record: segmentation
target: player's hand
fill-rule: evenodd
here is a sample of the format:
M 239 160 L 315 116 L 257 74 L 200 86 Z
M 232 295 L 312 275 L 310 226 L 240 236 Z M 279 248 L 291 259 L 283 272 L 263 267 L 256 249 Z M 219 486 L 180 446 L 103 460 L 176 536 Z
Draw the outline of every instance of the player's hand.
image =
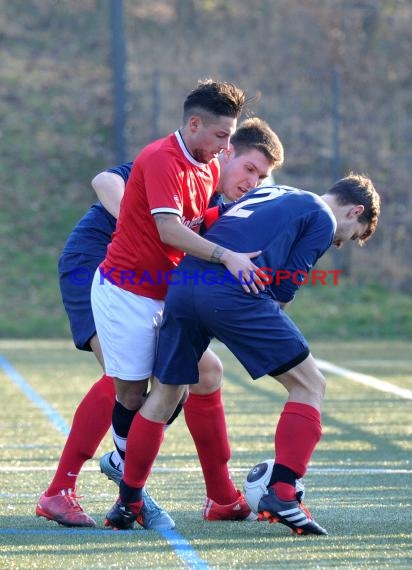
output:
M 249 253 L 238 253 L 230 250 L 226 250 L 222 256 L 221 261 L 231 273 L 240 283 L 245 292 L 250 293 L 258 294 L 259 289 L 263 291 L 265 289 L 265 285 L 262 281 L 261 276 L 257 275 L 256 270 L 260 269 L 251 260 L 261 254 L 261 251 L 257 251 Z

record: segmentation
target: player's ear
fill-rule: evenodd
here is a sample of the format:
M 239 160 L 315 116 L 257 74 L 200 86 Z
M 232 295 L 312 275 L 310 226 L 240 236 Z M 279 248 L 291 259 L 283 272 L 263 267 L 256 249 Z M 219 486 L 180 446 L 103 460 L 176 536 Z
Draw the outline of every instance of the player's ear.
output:
M 349 217 L 358 217 L 363 213 L 365 209 L 364 205 L 359 204 L 361 205 L 352 206 L 349 212 Z
M 195 132 L 198 130 L 201 125 L 201 119 L 198 115 L 194 115 L 189 118 L 188 124 L 190 131 L 194 133 Z

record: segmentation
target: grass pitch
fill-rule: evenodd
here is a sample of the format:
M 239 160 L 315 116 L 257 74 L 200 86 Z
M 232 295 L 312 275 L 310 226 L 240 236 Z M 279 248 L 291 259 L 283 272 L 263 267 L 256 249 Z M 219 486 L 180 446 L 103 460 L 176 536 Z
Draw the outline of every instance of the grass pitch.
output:
M 83 495 L 82 505 L 98 522 L 98 529 L 68 529 L 34 516 L 35 501 L 52 478 L 76 404 L 101 373 L 92 355 L 77 352 L 68 341 L 0 341 L 0 353 L 18 375 L 12 379 L 10 369 L 0 369 L 2 400 L 0 455 L 0 568 L 17 569 L 173 568 L 214 569 L 307 569 L 412 568 L 412 529 L 411 400 L 327 373 L 327 392 L 323 414 L 324 434 L 305 479 L 307 493 L 306 502 L 317 521 L 329 531 L 328 537 L 292 537 L 285 526 L 262 523 L 206 522 L 200 518 L 204 487 L 193 444 L 181 416 L 168 432 L 148 485 L 150 493 L 170 511 L 176 522 L 176 531 L 161 534 L 139 528 L 133 531 L 112 531 L 103 528 L 104 515 L 116 498 L 116 487 L 99 473 L 97 459 L 87 463 L 79 481 L 79 493 Z M 254 382 L 221 344 L 215 344 L 215 348 L 225 365 L 224 397 L 233 454 L 231 465 L 235 482 L 240 487 L 249 467 L 272 454 L 274 425 L 286 399 L 283 389 L 269 376 Z M 346 368 L 376 377 L 406 390 L 412 391 L 412 356 L 408 343 L 355 341 L 351 343 L 312 343 L 314 356 Z M 112 448 L 109 435 L 100 446 L 99 455 Z

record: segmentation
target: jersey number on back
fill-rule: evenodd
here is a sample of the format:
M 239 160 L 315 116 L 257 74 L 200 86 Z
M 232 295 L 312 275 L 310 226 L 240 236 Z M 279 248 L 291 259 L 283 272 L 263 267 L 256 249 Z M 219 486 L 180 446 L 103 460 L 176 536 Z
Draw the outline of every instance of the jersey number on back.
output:
M 254 192 L 253 197 L 242 201 L 240 203 L 236 204 L 223 214 L 226 216 L 233 216 L 237 217 L 246 218 L 250 216 L 254 211 L 245 209 L 245 206 L 259 203 L 275 199 L 286 192 L 287 190 L 283 189 L 279 187 L 274 187 L 270 189 L 268 188 L 263 188 L 258 190 Z

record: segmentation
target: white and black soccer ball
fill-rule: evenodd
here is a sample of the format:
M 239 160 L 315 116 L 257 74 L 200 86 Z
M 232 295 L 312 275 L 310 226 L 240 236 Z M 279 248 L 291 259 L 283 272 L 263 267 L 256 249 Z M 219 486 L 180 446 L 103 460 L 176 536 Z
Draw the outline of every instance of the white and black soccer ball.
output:
M 255 465 L 249 472 L 244 481 L 243 488 L 245 498 L 249 506 L 254 513 L 258 514 L 258 505 L 263 495 L 267 494 L 268 490 L 267 487 L 270 481 L 274 464 L 274 459 L 267 459 Z M 303 501 L 305 490 L 302 479 L 298 479 L 296 482 L 296 497 L 299 502 Z

